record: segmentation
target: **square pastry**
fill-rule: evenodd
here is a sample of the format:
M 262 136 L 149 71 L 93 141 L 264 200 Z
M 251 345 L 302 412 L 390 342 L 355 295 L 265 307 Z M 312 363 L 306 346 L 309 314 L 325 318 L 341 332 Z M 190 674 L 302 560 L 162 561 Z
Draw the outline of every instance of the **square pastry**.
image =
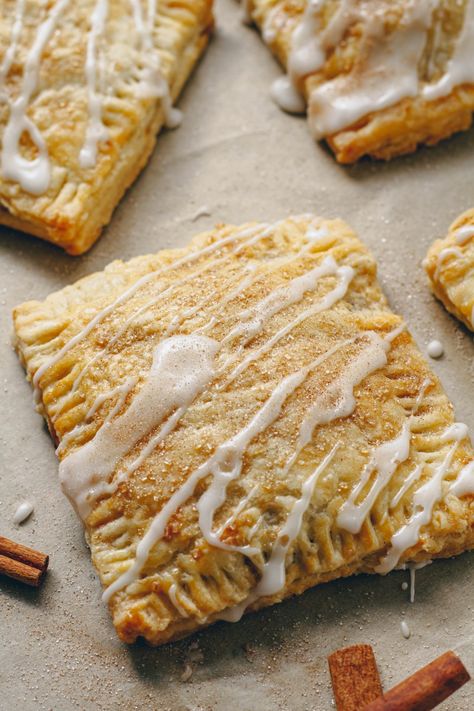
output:
M 470 210 L 458 218 L 452 225 L 446 238 L 435 241 L 428 252 L 424 265 L 428 275 L 433 292 L 446 308 L 466 325 L 469 329 L 474 331 L 474 210 Z
M 374 259 L 345 223 L 303 215 L 272 224 L 223 225 L 194 239 L 187 248 L 112 263 L 104 272 L 87 277 L 40 302 L 30 301 L 15 309 L 16 348 L 35 389 L 37 403 L 58 445 L 60 483 L 85 525 L 92 556 L 120 638 L 132 643 L 139 635 L 156 645 L 186 634 L 219 619 L 238 620 L 244 612 L 274 603 L 319 583 L 360 571 L 385 573 L 409 561 L 419 562 L 464 551 L 474 543 L 474 456 L 465 425 L 454 422 L 452 406 L 400 319 L 391 312 L 378 284 Z
M 0 9 L 0 223 L 30 233 L 59 245 L 72 254 L 82 254 L 95 242 L 123 194 L 141 171 L 153 150 L 157 134 L 164 125 L 177 126 L 181 115 L 172 105 L 206 46 L 212 26 L 212 0 L 83 0 L 76 2 L 69 0 L 5 0 Z
M 271 94 L 281 107 L 291 112 L 304 112 L 307 103 L 310 129 L 317 140 L 325 139 L 341 163 L 352 163 L 365 154 L 386 159 L 415 150 L 418 144 L 434 144 L 457 131 L 467 129 L 471 124 L 474 107 L 474 0 L 305 0 L 245 0 L 248 19 L 257 22 L 265 41 L 289 73 L 275 82 Z

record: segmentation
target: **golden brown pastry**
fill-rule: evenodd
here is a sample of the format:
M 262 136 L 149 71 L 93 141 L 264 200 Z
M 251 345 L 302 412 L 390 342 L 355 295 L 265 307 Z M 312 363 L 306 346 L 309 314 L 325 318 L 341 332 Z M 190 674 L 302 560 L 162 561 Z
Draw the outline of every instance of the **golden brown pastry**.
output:
M 285 109 L 291 112 L 304 111 L 307 102 L 310 129 L 317 140 L 325 139 L 341 163 L 353 163 L 365 154 L 385 159 L 414 151 L 420 143 L 432 145 L 458 131 L 470 128 L 474 108 L 474 0 L 246 0 L 245 5 L 249 19 L 257 23 L 264 39 L 289 74 L 277 80 L 272 89 L 273 98 Z
M 185 635 L 218 619 L 238 620 L 244 611 L 275 603 L 318 583 L 360 571 L 384 573 L 401 564 L 459 553 L 474 544 L 474 457 L 465 425 L 454 423 L 451 404 L 399 318 L 391 312 L 377 282 L 375 260 L 346 224 L 305 215 L 272 224 L 223 225 L 194 239 L 187 248 L 112 263 L 107 269 L 49 296 L 44 302 L 28 302 L 15 309 L 16 347 L 36 390 L 38 405 L 58 443 L 61 485 L 85 524 L 93 559 L 120 638 L 131 643 L 140 635 L 155 645 Z
M 181 115 L 172 105 L 206 46 L 212 26 L 212 0 L 158 0 L 148 3 L 138 0 L 51 0 L 4 0 L 0 13 L 0 222 L 53 242 L 73 254 L 82 254 L 96 241 L 120 199 L 146 163 L 154 147 L 157 134 L 164 125 L 177 126 Z
M 446 238 L 435 241 L 429 250 L 424 265 L 428 275 L 433 292 L 446 308 L 466 325 L 470 330 L 474 330 L 474 210 L 469 210 L 459 217 L 452 225 Z

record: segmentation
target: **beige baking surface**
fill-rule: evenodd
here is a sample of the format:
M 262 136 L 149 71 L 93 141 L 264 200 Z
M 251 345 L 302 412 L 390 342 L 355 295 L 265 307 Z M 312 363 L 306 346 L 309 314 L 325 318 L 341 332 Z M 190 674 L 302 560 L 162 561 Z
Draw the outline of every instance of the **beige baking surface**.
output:
M 218 0 L 217 13 L 220 29 L 181 102 L 186 118 L 179 131 L 163 134 L 151 163 L 126 197 L 98 245 L 84 258 L 67 257 L 48 244 L 0 230 L 0 533 L 51 553 L 51 569 L 43 589 L 39 593 L 0 579 L 0 711 L 127 709 L 170 711 L 320 711 L 332 709 L 326 655 L 341 645 L 362 642 L 373 643 L 386 688 L 448 648 L 456 649 L 474 672 L 474 554 L 433 564 L 417 573 L 416 602 L 411 606 L 400 584 L 409 577 L 401 571 L 384 578 L 358 577 L 320 587 L 272 609 L 249 616 L 236 625 L 221 623 L 195 637 L 199 649 L 193 649 L 193 638 L 159 649 L 127 648 L 118 641 L 99 591 L 78 521 L 59 489 L 53 446 L 39 416 L 33 412 L 31 390 L 9 344 L 11 307 L 29 298 L 40 298 L 118 257 L 127 257 L 186 242 L 196 232 L 220 221 L 268 220 L 307 210 L 350 221 L 377 256 L 382 283 L 394 309 L 404 314 L 423 351 L 434 336 L 445 344 L 446 356 L 433 364 L 456 406 L 458 418 L 474 429 L 474 341 L 430 294 L 420 263 L 434 237 L 444 235 L 450 222 L 473 202 L 472 163 L 474 156 L 474 131 L 389 165 L 366 162 L 348 170 L 338 166 L 326 150 L 313 144 L 304 120 L 281 114 L 268 97 L 270 82 L 280 71 L 255 32 L 240 25 L 235 0 Z M 439 707 L 448 711 L 467 711 L 474 708 L 474 682 Z M 11 524 L 15 505 L 25 497 L 35 502 L 34 517 L 18 530 Z M 195 671 L 187 683 L 179 679 L 189 658 Z M 399 630 L 402 618 L 408 621 L 412 636 L 406 641 Z M 193 214 L 206 205 L 213 214 L 192 222 Z

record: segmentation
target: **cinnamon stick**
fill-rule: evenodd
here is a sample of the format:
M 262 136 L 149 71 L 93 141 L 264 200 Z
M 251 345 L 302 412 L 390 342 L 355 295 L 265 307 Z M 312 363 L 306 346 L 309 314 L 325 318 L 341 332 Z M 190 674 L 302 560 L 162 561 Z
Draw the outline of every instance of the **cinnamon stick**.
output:
M 456 691 L 470 679 L 470 675 L 457 655 L 450 651 L 442 655 L 390 690 L 363 708 L 366 711 L 430 711 Z
M 17 543 L 6 538 L 0 536 L 0 573 L 24 583 L 35 587 L 39 586 L 46 572 L 49 561 L 49 556 L 40 552 Z
M 382 688 L 373 651 L 371 645 L 356 645 L 338 650 L 329 656 L 328 660 L 337 711 L 358 711 L 382 695 Z

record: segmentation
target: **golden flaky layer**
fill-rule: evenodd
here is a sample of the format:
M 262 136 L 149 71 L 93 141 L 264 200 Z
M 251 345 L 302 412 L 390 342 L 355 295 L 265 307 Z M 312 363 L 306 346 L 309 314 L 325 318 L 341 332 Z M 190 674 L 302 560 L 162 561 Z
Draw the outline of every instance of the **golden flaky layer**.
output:
M 373 90 L 372 76 L 384 70 L 386 76 L 377 93 L 377 100 L 386 105 L 381 108 L 373 101 L 373 109 L 368 108 L 363 115 L 334 131 L 315 136 L 325 139 L 341 163 L 352 163 L 365 155 L 386 159 L 415 151 L 419 144 L 433 145 L 457 132 L 470 128 L 474 107 L 474 69 L 470 60 L 470 81 L 455 82 L 453 87 L 435 98 L 428 99 L 422 92 L 423 87 L 436 84 L 447 72 L 463 28 L 468 6 L 473 0 L 435 0 L 431 3 L 424 0 L 324 0 L 316 14 L 318 29 L 311 21 L 307 22 L 305 59 L 314 62 L 314 47 L 308 39 L 308 33 L 321 38 L 326 55 L 321 67 L 316 70 L 291 69 L 291 56 L 294 45 L 293 31 L 301 25 L 310 0 L 247 0 L 249 17 L 258 25 L 266 42 L 284 67 L 289 71 L 307 101 L 309 122 L 313 132 L 321 114 L 321 89 L 341 81 L 340 104 L 355 91 L 369 99 Z M 409 28 L 405 35 L 406 42 L 414 42 L 414 32 L 424 32 L 422 49 L 418 57 L 414 48 L 411 52 L 414 63 L 410 71 L 406 70 L 410 60 L 402 55 L 400 38 L 397 33 L 404 24 Z M 413 70 L 419 89 L 413 88 L 411 80 L 405 91 L 401 87 Z M 352 10 L 356 13 L 339 36 L 338 28 Z M 375 38 L 367 37 L 368 22 L 377 16 L 381 22 L 368 30 Z M 358 9 L 366 16 L 357 17 Z M 422 26 L 428 16 L 427 27 Z M 393 100 L 385 98 L 393 93 Z
M 243 447 L 240 475 L 229 483 L 212 525 L 223 543 L 239 547 L 251 543 L 253 554 L 215 547 L 203 533 L 196 508 L 214 481 L 210 473 L 198 482 L 166 520 L 163 535 L 154 543 L 138 578 L 111 596 L 110 609 L 120 639 L 131 643 L 140 635 L 155 645 L 183 636 L 220 618 L 226 609 L 248 599 L 250 610 L 274 603 L 324 581 L 362 571 L 373 572 L 392 548 L 392 538 L 423 506 L 414 504 L 414 493 L 433 478 L 439 477 L 439 495 L 432 498 L 433 514 L 394 564 L 459 553 L 474 544 L 472 495 L 462 500 L 449 491 L 453 481 L 474 456 L 464 429 L 454 438 L 452 405 L 398 317 L 391 312 L 377 282 L 375 260 L 344 222 L 301 216 L 272 225 L 218 226 L 214 231 L 197 236 L 188 247 L 110 264 L 107 268 L 49 296 L 44 302 L 30 301 L 14 309 L 16 347 L 30 379 L 36 381 L 41 409 L 60 445 L 61 467 L 86 446 L 94 446 L 107 418 L 113 422 L 124 415 L 147 386 L 153 352 L 166 338 L 204 334 L 216 344 L 214 376 L 180 416 L 168 433 L 129 476 L 123 476 L 127 466 L 139 456 L 164 423 L 144 432 L 112 472 L 112 488 L 95 500 L 84 518 L 93 561 L 104 587 L 116 582 L 132 566 L 138 545 L 172 497 L 225 442 L 234 441 L 257 418 L 288 376 L 310 369 L 289 389 L 270 419 Z M 282 585 L 250 599 L 279 543 L 288 547 L 281 561 Z M 352 498 L 357 511 L 375 482 L 379 490 L 355 534 L 338 523 L 338 516 Z M 303 500 L 303 491 L 319 467 L 321 471 L 307 496 L 296 531 L 282 531 Z M 120 402 L 111 392 L 133 376 L 136 380 Z M 390 455 L 383 454 L 398 437 L 407 437 L 408 451 L 397 445 Z M 309 437 L 301 444 L 301 425 L 313 413 Z M 140 285 L 112 308 L 107 308 L 141 279 Z M 366 475 L 368 479 L 357 497 L 353 490 Z M 95 326 L 77 336 L 95 318 Z M 309 279 L 297 294 L 301 279 Z
M 466 325 L 470 330 L 474 330 L 474 210 L 471 209 L 463 214 L 452 224 L 446 237 L 435 241 L 429 250 L 424 264 L 433 292 L 446 308 Z
M 127 0 L 83 0 L 65 4 L 58 18 L 56 28 L 41 55 L 37 88 L 28 103 L 27 117 L 41 134 L 49 157 L 51 176 L 49 187 L 39 194 L 32 194 L 17 181 L 0 176 L 0 223 L 30 233 L 59 245 L 71 254 L 82 254 L 96 241 L 122 196 L 145 165 L 154 147 L 157 135 L 165 123 L 164 102 L 139 86 L 145 71 L 159 60 L 161 74 L 168 81 L 172 101 L 176 99 L 207 44 L 212 27 L 212 0 L 157 0 L 154 21 L 148 36 L 147 3 Z M 0 10 L 0 71 L 9 51 L 14 49 L 13 60 L 3 85 L 0 73 L 0 89 L 14 102 L 22 90 L 27 56 L 38 36 L 38 29 L 62 0 L 44 3 L 39 0 L 25 0 L 23 23 L 18 41 L 14 43 L 14 18 L 20 4 L 12 0 L 5 0 Z M 91 79 L 101 104 L 101 117 L 107 136 L 99 140 L 97 159 L 92 167 L 81 167 L 79 158 L 94 111 L 89 109 L 91 98 L 86 68 L 88 48 L 92 52 L 94 71 Z M 29 161 L 37 157 L 38 149 L 25 131 L 20 142 L 20 154 Z M 98 30 L 95 44 L 89 46 L 94 14 L 102 7 L 106 8 L 104 31 Z M 10 103 L 0 101 L 0 144 L 10 115 Z M 150 36 L 154 49 L 147 48 L 144 41 Z M 150 69 L 150 83 L 157 81 Z M 137 7 L 142 17 L 137 19 Z

